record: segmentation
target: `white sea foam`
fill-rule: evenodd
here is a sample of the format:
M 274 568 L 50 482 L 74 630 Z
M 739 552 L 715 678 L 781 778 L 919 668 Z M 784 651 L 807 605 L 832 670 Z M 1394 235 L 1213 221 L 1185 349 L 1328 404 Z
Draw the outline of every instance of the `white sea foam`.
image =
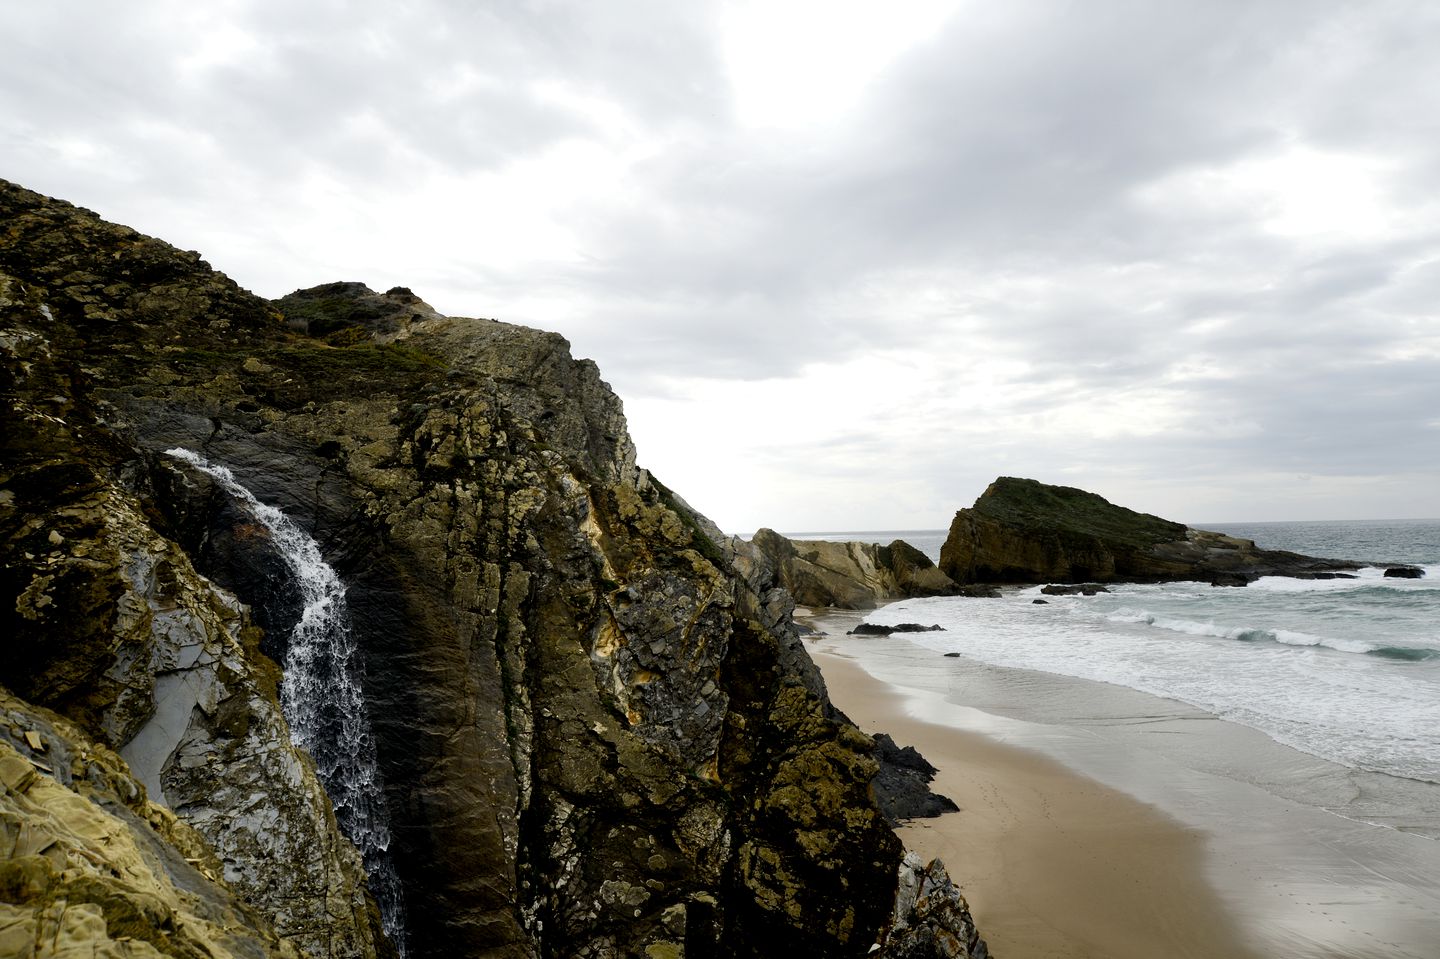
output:
M 1093 597 L 1046 597 L 1047 605 L 1036 605 L 1038 587 L 1010 593 L 998 600 L 943 598 L 907 600 L 871 614 L 871 621 L 893 624 L 908 621 L 936 622 L 947 631 L 909 636 L 919 645 L 996 665 L 1037 670 L 1122 685 L 1192 704 L 1219 716 L 1263 730 L 1281 742 L 1347 765 L 1428 781 L 1440 781 L 1440 590 L 1415 585 L 1416 580 L 1383 580 L 1379 571 L 1356 580 L 1292 580 L 1277 588 L 1214 588 L 1202 583 L 1119 586 Z
M 1320 646 L 1348 653 L 1370 653 L 1382 647 L 1363 641 L 1321 636 L 1293 630 L 1240 626 L 1228 626 L 1209 621 L 1204 622 L 1162 617 L 1146 611 L 1123 607 L 1106 615 L 1105 620 L 1119 624 L 1139 624 L 1186 635 L 1217 638 L 1248 642 L 1272 642 L 1294 646 Z

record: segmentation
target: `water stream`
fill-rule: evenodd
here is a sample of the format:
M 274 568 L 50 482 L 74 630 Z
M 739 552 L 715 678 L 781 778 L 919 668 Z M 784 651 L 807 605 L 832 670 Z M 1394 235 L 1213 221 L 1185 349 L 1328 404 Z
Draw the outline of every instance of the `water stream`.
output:
M 384 927 L 402 958 L 406 956 L 404 900 L 400 882 L 389 853 L 390 828 L 374 741 L 362 689 L 363 663 L 352 631 L 345 587 L 334 570 L 324 559 L 315 540 L 280 510 L 261 502 L 226 469 L 189 450 L 175 447 L 166 453 L 213 478 L 269 531 L 272 543 L 293 575 L 303 598 L 303 611 L 290 636 L 281 689 L 282 708 L 291 731 L 292 742 L 313 757 L 320 780 L 333 804 L 339 827 L 362 853 L 371 891 L 379 907 Z

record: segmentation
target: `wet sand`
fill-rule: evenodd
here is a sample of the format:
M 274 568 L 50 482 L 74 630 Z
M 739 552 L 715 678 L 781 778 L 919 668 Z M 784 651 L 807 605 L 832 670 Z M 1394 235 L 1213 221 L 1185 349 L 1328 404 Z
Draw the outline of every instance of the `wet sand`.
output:
M 914 745 L 940 770 L 933 787 L 956 801 L 961 812 L 904 826 L 901 838 L 924 857 L 941 857 L 964 892 L 992 949 L 1001 959 L 1138 959 L 1285 956 L 1291 959 L 1361 959 L 1372 956 L 1440 959 L 1440 842 L 1334 814 L 1300 800 L 1309 795 L 1355 798 L 1368 791 L 1363 778 L 1188 707 L 1116 687 L 941 658 L 898 637 L 860 641 L 842 636 L 858 615 L 836 613 L 817 621 L 832 636 L 809 643 L 836 704 L 867 732 L 888 731 L 901 745 Z M 1402 799 L 1425 807 L 1438 793 L 1432 790 Z M 985 703 L 985 710 L 963 705 L 966 693 Z M 1421 810 L 1416 821 L 1426 827 L 1432 815 Z

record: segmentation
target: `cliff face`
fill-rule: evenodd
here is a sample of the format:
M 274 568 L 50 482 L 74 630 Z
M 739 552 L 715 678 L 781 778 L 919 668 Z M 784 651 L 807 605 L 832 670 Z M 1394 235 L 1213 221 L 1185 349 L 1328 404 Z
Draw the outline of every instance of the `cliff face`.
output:
M 851 609 L 871 609 L 887 601 L 914 596 L 953 595 L 959 588 L 925 554 L 899 539 L 884 547 L 874 543 L 791 540 L 769 529 L 760 529 L 748 542 L 735 537 L 730 544 L 738 567 L 752 583 L 772 583 L 788 590 L 799 605 Z
M 6 415 L 0 521 L 10 643 L 0 674 L 21 709 L 59 714 L 82 750 L 115 749 L 138 788 L 124 802 L 175 827 L 128 823 L 227 929 L 237 927 L 275 955 L 294 948 L 314 956 L 384 956 L 389 950 L 354 847 L 340 833 L 311 758 L 291 744 L 277 694 L 278 668 L 303 604 L 285 575 L 275 539 L 214 477 L 163 452 L 181 446 L 231 470 L 238 482 L 306 528 L 344 583 L 392 837 L 388 853 L 404 889 L 408 951 L 413 956 L 645 956 L 864 955 L 891 914 L 902 850 L 871 801 L 872 743 L 833 713 L 790 620 L 786 593 L 738 575 L 706 522 L 637 466 L 619 404 L 590 362 L 573 360 L 560 336 L 488 321 L 440 317 L 408 292 L 335 285 L 267 304 L 190 255 L 0 180 L 0 347 Z M 1 898 L 43 924 L 55 896 L 6 893 Z M 212 864 L 208 875 L 178 869 L 175 856 Z
M 208 843 L 167 808 L 150 801 L 125 761 L 71 722 L 0 690 L 0 954 L 10 956 L 49 955 L 128 955 L 211 956 L 220 959 L 297 959 L 296 940 L 281 938 L 270 921 L 218 877 L 227 868 Z
M 1186 526 L 1111 504 L 1098 495 L 1074 488 L 1045 485 L 1034 480 L 1002 477 L 993 482 L 969 509 L 958 510 L 942 550 L 940 568 L 959 583 L 1017 583 L 1210 580 L 1238 583 L 1264 575 L 1293 575 L 1354 568 L 1361 564 L 1256 548 L 1254 542 Z

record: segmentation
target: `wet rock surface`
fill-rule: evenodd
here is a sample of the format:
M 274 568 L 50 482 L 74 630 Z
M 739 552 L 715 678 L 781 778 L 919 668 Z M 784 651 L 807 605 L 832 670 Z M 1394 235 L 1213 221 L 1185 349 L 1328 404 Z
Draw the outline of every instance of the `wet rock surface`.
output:
M 1059 596 L 1078 595 L 1089 596 L 1104 592 L 1109 592 L 1108 588 L 1101 584 L 1089 583 L 1081 584 L 1048 584 L 1041 588 L 1041 592 L 1046 595 Z
M 929 626 L 913 623 L 902 623 L 894 625 L 885 625 L 869 623 L 861 623 L 853 629 L 848 631 L 846 635 L 879 636 L 886 636 L 896 633 L 913 633 L 939 631 L 943 631 L 943 627 L 937 624 Z
M 889 922 L 901 849 L 870 793 L 878 767 L 871 740 L 834 713 L 792 620 L 793 598 L 772 576 L 738 560 L 710 523 L 637 465 L 618 398 L 560 336 L 489 321 L 439 317 L 409 292 L 335 283 L 270 303 L 244 292 L 199 259 L 68 206 L 0 182 L 0 345 L 7 405 L 0 524 L 5 583 L 15 597 L 0 625 L 14 638 L 0 677 L 23 701 L 53 710 L 105 747 L 209 850 L 217 889 L 253 913 L 265 949 L 331 956 L 388 954 L 353 848 L 340 834 L 306 756 L 290 745 L 276 695 L 285 631 L 298 609 L 261 530 L 212 482 L 162 455 L 174 445 L 194 449 L 305 527 L 346 583 L 410 922 L 411 956 L 862 956 Z

